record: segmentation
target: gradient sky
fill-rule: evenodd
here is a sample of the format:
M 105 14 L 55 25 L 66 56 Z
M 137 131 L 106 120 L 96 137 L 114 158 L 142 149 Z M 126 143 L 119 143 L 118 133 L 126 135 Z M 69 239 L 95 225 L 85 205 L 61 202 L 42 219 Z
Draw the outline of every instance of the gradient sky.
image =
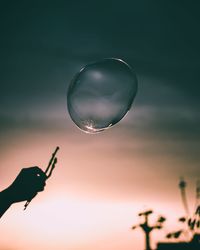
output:
M 58 144 L 61 148 L 58 157 L 59 163 L 44 192 L 38 195 L 32 202 L 25 213 L 21 204 L 14 205 L 2 218 L 0 227 L 1 235 L 0 249 L 9 250 L 65 250 L 119 250 L 144 249 L 143 234 L 139 229 L 135 232 L 130 230 L 131 226 L 139 222 L 137 214 L 145 209 L 152 208 L 155 212 L 155 219 L 160 213 L 168 218 L 165 230 L 153 233 L 154 241 L 162 240 L 166 232 L 177 227 L 175 219 L 184 214 L 178 188 L 179 177 L 184 176 L 188 183 L 189 208 L 193 209 L 195 184 L 200 175 L 199 169 L 200 155 L 200 118 L 199 114 L 200 100 L 199 96 L 200 68 L 199 1 L 150 1 L 146 0 L 100 1 L 1 1 L 0 6 L 0 87 L 0 114 L 1 190 L 11 183 L 22 167 L 37 165 L 44 169 L 52 152 Z M 75 73 L 88 63 L 107 57 L 114 57 L 123 59 L 133 67 L 137 74 L 139 87 L 132 109 L 122 121 L 111 129 L 96 135 L 89 135 L 82 132 L 73 124 L 67 111 L 66 94 L 68 86 Z

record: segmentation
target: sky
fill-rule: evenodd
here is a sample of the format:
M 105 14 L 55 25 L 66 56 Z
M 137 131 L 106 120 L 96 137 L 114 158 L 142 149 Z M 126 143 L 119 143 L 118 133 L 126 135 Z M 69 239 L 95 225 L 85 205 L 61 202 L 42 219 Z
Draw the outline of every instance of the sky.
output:
M 167 231 L 179 227 L 175 220 L 184 214 L 178 184 L 180 176 L 184 177 L 188 184 L 187 188 L 190 211 L 192 211 L 195 199 L 195 185 L 200 175 L 199 169 L 200 123 L 199 109 L 200 105 L 199 88 L 200 79 L 199 46 L 200 42 L 199 27 L 200 22 L 198 1 L 150 1 L 146 0 L 102 1 L 11 1 L 0 2 L 0 30 L 1 34 L 0 45 L 0 146 L 1 164 L 0 168 L 1 178 L 0 186 L 2 190 L 10 184 L 22 168 L 36 165 L 44 169 L 55 147 L 60 146 L 57 166 L 43 193 L 38 195 L 24 212 L 22 203 L 13 205 L 1 220 L 0 230 L 2 235 L 0 249 L 9 250 L 39 249 L 60 250 L 99 250 L 144 249 L 144 235 L 140 229 L 132 231 L 131 226 L 139 223 L 138 213 L 147 209 L 153 209 L 152 224 L 160 214 L 167 217 L 166 228 L 152 233 L 152 247 L 158 240 L 162 242 Z M 68 113 L 66 95 L 69 84 L 75 74 L 88 63 L 110 57 L 119 58 L 127 62 L 135 71 L 138 79 L 138 92 L 129 113 L 115 126 L 101 133 L 94 135 L 87 134 L 79 130 L 72 121 Z

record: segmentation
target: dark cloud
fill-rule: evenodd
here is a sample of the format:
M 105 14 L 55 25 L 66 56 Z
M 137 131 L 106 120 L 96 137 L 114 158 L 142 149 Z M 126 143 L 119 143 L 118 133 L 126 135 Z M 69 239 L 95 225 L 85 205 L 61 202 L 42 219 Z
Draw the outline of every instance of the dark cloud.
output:
M 50 109 L 54 104 L 64 115 L 67 86 L 75 73 L 88 62 L 111 56 L 120 57 L 132 65 L 138 74 L 139 84 L 139 91 L 136 100 L 136 106 L 161 107 L 160 114 L 154 117 L 155 128 L 178 133 L 190 131 L 196 121 L 188 125 L 187 121 L 182 121 L 178 114 L 170 114 L 166 110 L 179 108 L 197 116 L 197 111 L 199 107 L 199 82 L 200 78 L 199 49 L 200 36 L 198 31 L 200 20 L 198 10 L 199 5 L 198 1 L 193 1 L 191 5 L 186 1 L 161 2 L 145 0 L 141 1 L 125 1 L 121 2 L 111 1 L 11 1 L 1 1 L 0 19 L 1 35 L 0 46 L 1 50 L 0 75 L 1 91 L 0 95 L 1 115 L 1 128 L 10 119 L 4 118 L 9 116 L 18 117 L 27 117 L 27 125 L 29 118 L 36 119 L 39 110 L 46 118 L 45 109 Z M 16 124 L 13 118 L 13 127 Z

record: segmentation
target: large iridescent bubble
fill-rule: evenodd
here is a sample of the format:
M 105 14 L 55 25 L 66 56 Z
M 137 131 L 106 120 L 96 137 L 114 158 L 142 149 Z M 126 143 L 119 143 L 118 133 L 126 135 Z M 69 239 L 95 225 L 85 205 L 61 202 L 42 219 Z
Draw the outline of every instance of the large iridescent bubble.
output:
M 132 104 L 137 92 L 137 80 L 136 75 L 132 68 L 127 63 L 120 59 L 112 58 L 108 58 L 87 65 L 78 72 L 72 80 L 67 93 L 67 104 L 69 113 L 71 118 L 78 127 L 85 132 L 90 133 L 97 133 L 111 127 L 122 119 L 131 107 Z

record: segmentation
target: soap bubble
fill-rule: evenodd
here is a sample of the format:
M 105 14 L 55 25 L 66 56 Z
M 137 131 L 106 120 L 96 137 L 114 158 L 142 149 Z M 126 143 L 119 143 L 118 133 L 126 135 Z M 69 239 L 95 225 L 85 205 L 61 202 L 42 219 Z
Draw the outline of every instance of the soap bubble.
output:
M 78 127 L 85 132 L 90 133 L 97 133 L 109 128 L 120 121 L 125 115 L 131 107 L 137 91 L 137 78 L 132 68 L 125 62 L 119 59 L 113 58 L 108 58 L 87 65 L 78 72 L 73 79 L 69 87 L 67 94 L 67 104 L 69 113 L 71 118 Z

